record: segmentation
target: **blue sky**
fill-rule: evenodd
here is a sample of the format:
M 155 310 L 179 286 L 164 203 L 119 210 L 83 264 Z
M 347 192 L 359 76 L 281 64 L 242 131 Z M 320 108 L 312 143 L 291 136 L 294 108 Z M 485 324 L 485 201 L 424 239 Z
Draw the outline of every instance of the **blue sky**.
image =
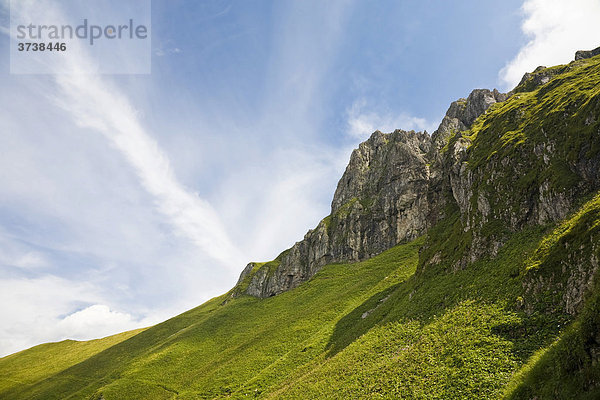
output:
M 158 322 L 229 290 L 248 261 L 271 259 L 298 240 L 329 212 L 331 198 L 352 150 L 374 130 L 390 131 L 397 128 L 433 131 L 452 100 L 467 96 L 473 88 L 511 89 L 523 74 L 537 66 L 570 62 L 575 50 L 600 46 L 596 17 L 600 14 L 600 0 L 556 1 L 552 0 L 504 1 L 228 1 L 152 0 L 152 71 L 151 75 L 10 75 L 9 66 L 8 2 L 3 0 L 0 16 L 0 88 L 0 305 L 0 356 L 39 343 L 67 338 L 88 339 Z M 49 13 L 69 1 L 25 0 L 21 3 Z M 87 60 L 72 60 L 75 68 Z

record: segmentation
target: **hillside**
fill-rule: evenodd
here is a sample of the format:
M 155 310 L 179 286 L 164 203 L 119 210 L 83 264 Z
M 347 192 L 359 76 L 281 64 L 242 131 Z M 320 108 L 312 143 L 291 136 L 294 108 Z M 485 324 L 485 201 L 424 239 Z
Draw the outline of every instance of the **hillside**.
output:
M 294 246 L 269 263 L 249 263 L 233 290 L 196 308 L 153 327 L 92 342 L 65 342 L 43 345 L 0 359 L 0 399 L 140 399 L 284 398 L 547 399 L 600 399 L 600 289 L 596 284 L 600 244 L 600 57 L 593 52 L 578 52 L 577 60 L 567 65 L 535 69 L 509 94 L 480 89 L 453 103 L 434 134 L 399 131 L 374 134 L 354 152 L 334 196 L 331 213 Z

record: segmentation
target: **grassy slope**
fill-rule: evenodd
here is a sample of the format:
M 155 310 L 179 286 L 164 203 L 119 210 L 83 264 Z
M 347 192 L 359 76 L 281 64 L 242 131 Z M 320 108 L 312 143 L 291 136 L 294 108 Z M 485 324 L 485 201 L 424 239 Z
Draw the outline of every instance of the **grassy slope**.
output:
M 313 366 L 307 375 L 299 375 L 277 393 L 280 398 L 404 398 L 474 399 L 498 397 L 516 369 L 525 362 L 534 351 L 548 344 L 557 333 L 555 321 L 561 316 L 547 316 L 528 319 L 525 315 L 516 311 L 516 300 L 521 290 L 519 274 L 514 275 L 515 266 L 519 267 L 534 250 L 543 235 L 539 229 L 516 235 L 495 260 L 482 261 L 454 274 L 438 274 L 432 271 L 426 276 L 416 276 L 369 300 L 340 321 L 332 337 L 330 356 Z M 388 297 L 364 320 L 360 317 L 367 310 L 376 306 L 381 299 Z
M 592 158 L 600 152 L 600 142 L 597 138 L 600 107 L 600 56 L 550 68 L 548 73 L 556 74 L 550 82 L 533 90 L 526 91 L 527 84 L 517 87 L 516 92 L 508 101 L 494 104 L 487 113 L 476 121 L 470 131 L 465 135 L 473 141 L 470 151 L 469 165 L 473 169 L 481 166 L 487 170 L 487 177 L 497 172 L 487 168 L 492 161 L 513 157 L 519 165 L 527 166 L 522 175 L 512 181 L 513 187 L 523 192 L 549 179 L 552 187 L 563 190 L 573 188 L 581 179 L 569 168 L 583 158 Z M 541 144 L 548 144 L 550 140 L 552 144 L 552 162 L 547 166 L 534 148 Z M 488 183 L 498 184 L 497 179 Z
M 11 387 L 29 385 L 39 382 L 106 349 L 143 331 L 145 329 L 140 329 L 122 333 L 101 339 L 86 341 L 65 340 L 60 342 L 43 344 L 0 359 L 0 393 Z
M 473 398 L 498 398 L 516 371 L 536 352 L 551 344 L 558 335 L 562 316 L 547 315 L 528 317 L 516 310 L 517 299 L 521 293 L 521 277 L 514 269 L 523 271 L 544 237 L 545 230 L 538 228 L 515 236 L 494 260 L 482 261 L 452 275 L 429 271 L 421 276 L 414 276 L 422 240 L 396 247 L 368 261 L 356 264 L 327 266 L 309 282 L 292 291 L 265 300 L 243 297 L 221 306 L 222 297 L 147 330 L 35 385 L 17 385 L 0 393 L 0 398 L 76 399 L 81 398 L 128 399 L 144 398 L 171 399 L 272 397 L 277 398 Z
M 600 200 L 596 196 L 563 223 L 553 227 L 533 227 L 512 236 L 496 258 L 481 260 L 459 271 L 451 272 L 454 259 L 468 245 L 456 210 L 449 207 L 446 220 L 430 231 L 422 256 L 427 260 L 433 251 L 446 255 L 442 262 L 416 271 L 422 239 L 394 248 L 363 263 L 326 266 L 315 278 L 292 291 L 263 300 L 243 296 L 223 304 L 226 295 L 149 329 L 87 358 L 82 354 L 69 368 L 44 371 L 46 379 L 25 381 L 29 368 L 14 369 L 27 363 L 26 351 L 0 361 L 0 376 L 12 376 L 0 382 L 0 398 L 21 399 L 139 399 L 251 398 L 474 398 L 598 398 L 595 386 L 600 380 L 599 366 L 592 361 L 600 352 L 600 291 L 590 292 L 584 310 L 575 321 L 557 311 L 523 313 L 523 280 L 533 273 L 557 273 L 571 243 L 581 247 L 598 239 Z M 589 116 L 599 109 L 600 57 L 566 66 L 548 85 L 522 93 L 491 109 L 470 131 L 472 167 L 515 154 L 531 154 L 533 144 L 544 140 L 536 127 L 545 126 L 544 134 L 557 134 L 555 151 L 571 163 L 583 151 L 595 155 L 597 123 L 585 124 Z M 515 188 L 529 190 L 532 184 L 554 176 L 553 188 L 571 188 L 574 183 L 566 165 L 554 164 L 548 167 L 533 159 L 526 169 L 533 172 L 518 179 Z M 40 359 L 49 358 L 50 352 L 61 353 L 58 343 L 40 348 Z M 562 123 L 569 129 L 552 133 L 551 128 Z
M 600 354 L 600 289 L 596 278 L 596 285 L 588 293 L 583 309 L 577 318 L 552 345 L 539 351 L 515 377 L 506 390 L 507 399 L 529 399 L 535 397 L 542 399 L 570 399 L 574 398 L 591 399 L 600 399 L 600 366 L 598 362 Z M 569 252 L 564 249 L 571 247 L 583 252 L 588 259 L 600 260 L 600 193 L 585 203 L 576 213 L 560 224 L 542 241 L 532 257 L 526 263 L 527 273 L 535 273 L 544 276 L 558 276 L 563 265 L 570 265 Z M 540 303 L 555 304 L 555 294 L 551 294 Z

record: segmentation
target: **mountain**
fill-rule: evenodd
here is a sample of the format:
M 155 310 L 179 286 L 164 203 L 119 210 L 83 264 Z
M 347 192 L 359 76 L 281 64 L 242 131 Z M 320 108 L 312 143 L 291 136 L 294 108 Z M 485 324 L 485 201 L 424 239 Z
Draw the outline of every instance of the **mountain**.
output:
M 566 65 L 536 68 L 510 93 L 479 89 L 451 104 L 438 129 L 432 134 L 397 130 L 388 134 L 376 132 L 355 150 L 336 190 L 329 215 L 296 244 L 268 263 L 249 263 L 232 291 L 156 326 L 95 341 L 45 344 L 0 359 L 0 399 L 141 399 L 284 398 L 296 399 L 357 398 L 473 399 L 600 399 L 600 289 L 596 283 L 600 252 L 600 49 L 577 53 L 576 60 Z

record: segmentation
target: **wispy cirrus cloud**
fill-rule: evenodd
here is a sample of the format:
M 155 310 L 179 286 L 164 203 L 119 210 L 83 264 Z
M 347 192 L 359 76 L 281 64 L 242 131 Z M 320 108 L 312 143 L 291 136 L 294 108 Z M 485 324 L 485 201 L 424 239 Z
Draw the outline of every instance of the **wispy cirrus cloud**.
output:
M 124 93 L 105 76 L 89 73 L 96 70 L 95 59 L 86 55 L 90 53 L 79 48 L 76 52 L 60 59 L 56 66 L 58 73 L 52 75 L 56 84 L 57 93 L 47 95 L 56 105 L 64 109 L 78 126 L 101 133 L 121 154 L 137 174 L 143 187 L 154 197 L 157 210 L 168 218 L 178 235 L 188 239 L 203 252 L 227 267 L 237 270 L 244 259 L 229 238 L 225 228 L 210 203 L 182 185 L 174 174 L 167 156 L 140 121 L 140 112 L 133 106 Z M 52 20 L 64 20 L 60 10 L 50 1 L 25 1 L 21 3 L 12 3 L 11 13 L 23 20 L 39 20 L 41 15 Z M 82 46 L 79 42 L 73 42 L 70 46 Z
M 62 93 L 54 99 L 62 107 L 69 112 L 79 126 L 93 129 L 103 134 L 122 155 L 136 172 L 144 188 L 154 197 L 157 210 L 168 218 L 178 234 L 190 240 L 204 252 L 228 267 L 238 269 L 243 262 L 243 258 L 229 238 L 225 228 L 211 205 L 196 194 L 185 188 L 177 179 L 170 165 L 169 159 L 140 123 L 137 112 L 122 93 L 116 87 L 96 76 L 80 74 L 57 75 L 57 81 Z
M 157 210 L 166 216 L 178 234 L 188 239 L 205 253 L 229 268 L 238 268 L 243 259 L 230 240 L 226 231 L 217 214 L 209 203 L 182 185 L 177 179 L 171 167 L 168 157 L 140 121 L 140 112 L 133 106 L 124 93 L 104 76 L 90 73 L 96 69 L 96 60 L 89 56 L 89 51 L 80 50 L 62 58 L 56 66 L 58 73 L 53 75 L 58 91 L 54 94 L 47 94 L 59 107 L 63 108 L 78 126 L 99 132 L 118 150 L 137 174 L 143 187 L 154 197 Z M 17 14 L 20 20 L 40 20 L 41 16 L 57 21 L 64 20 L 60 10 L 50 1 L 25 1 L 16 6 L 14 2 L 10 13 Z M 82 43 L 74 42 L 69 45 L 82 47 Z
M 3 78 L 3 88 L 11 94 L 0 116 L 0 126 L 6 133 L 0 140 L 4 152 L 0 180 L 3 184 L 0 218 L 7 231 L 0 235 L 1 303 L 12 307 L 0 307 L 0 316 L 5 323 L 0 331 L 0 356 L 42 342 L 67 338 L 90 339 L 155 323 L 222 292 L 247 260 L 232 242 L 225 226 L 212 205 L 178 180 L 168 156 L 143 122 L 143 114 L 111 77 L 80 73 L 92 70 L 94 61 L 81 52 L 64 58 L 64 64 L 56 65 L 69 73 L 41 76 L 25 76 L 19 79 Z M 13 13 L 32 13 L 60 21 L 59 11 L 51 1 L 24 1 L 11 9 Z M 40 111 L 32 116 L 31 108 Z

